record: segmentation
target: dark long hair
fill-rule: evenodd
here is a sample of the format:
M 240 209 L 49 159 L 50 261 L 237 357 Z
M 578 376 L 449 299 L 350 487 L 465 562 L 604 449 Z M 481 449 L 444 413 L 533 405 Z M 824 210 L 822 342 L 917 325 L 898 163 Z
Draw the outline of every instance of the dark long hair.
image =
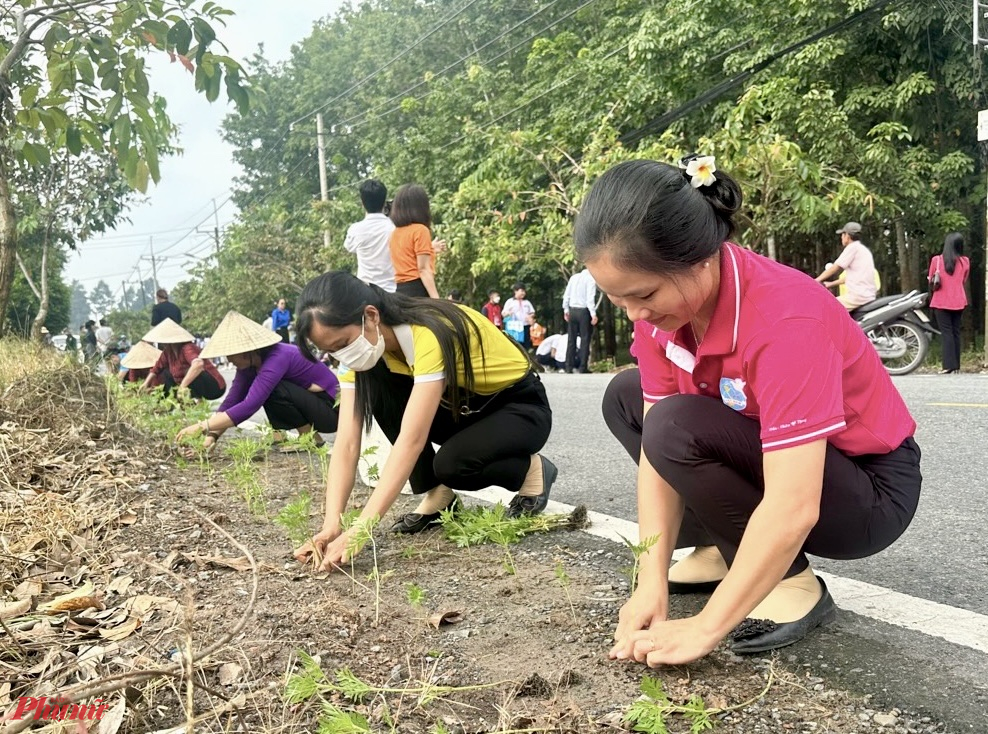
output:
M 485 363 L 480 327 L 471 320 L 462 308 L 450 302 L 436 299 L 414 298 L 387 292 L 375 285 L 370 285 L 343 271 L 331 271 L 313 279 L 306 284 L 297 300 L 296 319 L 297 345 L 308 360 L 317 361 L 308 344 L 314 322 L 331 328 L 362 324 L 365 307 L 372 304 L 380 313 L 382 323 L 392 327 L 403 324 L 424 326 L 437 337 L 443 359 L 446 384 L 446 398 L 456 420 L 460 409 L 474 390 L 475 378 L 470 356 L 470 335 L 475 334 L 481 353 L 481 362 Z M 383 387 L 374 377 L 375 370 L 356 373 L 356 399 L 357 409 L 369 430 L 373 418 L 372 407 Z M 457 365 L 462 365 L 464 376 L 463 384 L 458 384 Z M 388 400 L 389 394 L 384 391 L 381 397 Z
M 415 184 L 406 184 L 399 187 L 396 192 L 390 210 L 390 216 L 396 227 L 401 227 L 416 223 L 421 224 L 431 229 L 432 221 L 430 204 L 428 194 L 422 186 Z
M 953 232 L 946 235 L 942 251 L 942 258 L 946 272 L 953 275 L 958 258 L 963 255 L 964 243 L 963 236 L 958 232 Z
M 578 257 L 583 262 L 592 261 L 606 251 L 615 265 L 626 269 L 665 274 L 681 272 L 718 253 L 722 245 L 734 232 L 733 216 L 742 206 L 742 193 L 737 183 L 724 172 L 717 170 L 713 184 L 693 188 L 683 169 L 664 163 L 648 160 L 636 160 L 622 163 L 608 170 L 593 184 L 576 219 L 574 239 Z

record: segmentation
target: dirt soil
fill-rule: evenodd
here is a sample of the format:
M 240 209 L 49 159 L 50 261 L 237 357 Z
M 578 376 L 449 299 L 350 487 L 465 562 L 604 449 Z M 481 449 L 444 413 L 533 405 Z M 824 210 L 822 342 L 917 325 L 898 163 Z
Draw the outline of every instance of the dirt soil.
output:
M 708 708 L 728 709 L 712 716 L 716 730 L 728 732 L 944 732 L 944 725 L 834 689 L 810 667 L 795 665 L 784 650 L 772 656 L 742 659 L 721 648 L 694 665 L 650 671 L 638 664 L 609 662 L 606 655 L 619 607 L 627 596 L 630 551 L 580 532 L 557 531 L 527 538 L 519 545 L 457 548 L 437 530 L 410 537 L 390 534 L 388 516 L 353 565 L 352 574 L 316 574 L 291 559 L 291 544 L 272 518 L 303 489 L 322 497 L 318 463 L 308 454 L 267 453 L 256 464 L 263 476 L 265 514 L 252 514 L 223 473 L 233 462 L 221 455 L 208 466 L 179 466 L 174 456 L 139 441 L 105 450 L 93 438 L 88 451 L 107 450 L 99 470 L 115 491 L 87 500 L 104 519 L 83 515 L 78 528 L 50 542 L 45 553 L 13 543 L 6 552 L 26 561 L 0 583 L 0 671 L 0 710 L 9 710 L 21 695 L 54 695 L 74 685 L 101 686 L 110 675 L 119 677 L 119 689 L 102 693 L 114 720 L 101 722 L 99 732 L 460 732 L 609 732 L 631 730 L 623 720 L 646 675 L 658 677 L 675 705 L 700 695 Z M 357 702 L 332 687 L 347 670 L 373 690 Z M 703 597 L 672 600 L 674 617 L 696 611 Z M 676 713 L 665 718 L 669 732 L 690 732 L 690 720 Z M 324 675 L 290 679 L 304 672 L 301 653 L 311 656 Z M 184 660 L 233 633 L 232 639 L 190 666 Z M 58 600 L 87 581 L 93 585 L 76 605 Z M 293 703 L 285 693 L 304 684 L 314 696 Z M 65 722 L 47 725 L 43 731 L 85 732 Z M 392 513 L 408 511 L 415 500 L 402 496 Z M 370 489 L 359 486 L 353 499 L 358 506 Z M 170 671 L 142 678 L 134 672 L 151 669 Z M 322 514 L 317 500 L 310 525 L 316 527 Z M 375 554 L 380 590 L 375 593 Z M 434 617 L 451 612 L 449 624 Z

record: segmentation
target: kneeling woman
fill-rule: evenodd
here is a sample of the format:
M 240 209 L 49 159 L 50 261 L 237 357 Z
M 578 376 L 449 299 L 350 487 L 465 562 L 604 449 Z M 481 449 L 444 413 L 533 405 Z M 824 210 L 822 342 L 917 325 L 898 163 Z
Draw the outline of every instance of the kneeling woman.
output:
M 339 385 L 337 378 L 325 364 L 306 360 L 295 346 L 283 342 L 280 335 L 234 311 L 229 311 L 202 352 L 203 358 L 227 357 L 237 371 L 229 392 L 213 416 L 206 420 L 190 425 L 178 433 L 177 440 L 202 432 L 206 433 L 205 446 L 208 451 L 226 430 L 245 421 L 263 407 L 273 430 L 280 431 L 295 429 L 301 434 L 317 431 L 317 445 L 323 443 L 318 433 L 336 433 L 339 415 L 334 404 Z
M 894 542 L 912 521 L 921 489 L 920 451 L 912 438 L 916 425 L 864 333 L 825 289 L 803 274 L 728 242 L 742 198 L 738 185 L 709 159 L 690 159 L 681 168 L 651 161 L 631 161 L 614 167 L 593 184 L 575 226 L 576 249 L 600 288 L 634 320 L 634 348 L 640 367 L 614 378 L 604 398 L 604 413 L 610 428 L 638 462 L 638 507 L 641 538 L 658 537 L 642 560 L 638 586 L 620 612 L 611 658 L 634 658 L 652 665 L 684 663 L 705 656 L 728 633 L 735 653 L 761 652 L 790 644 L 835 616 L 834 601 L 808 564 L 806 552 L 835 560 L 872 556 Z M 713 590 L 713 595 L 696 617 L 667 621 L 668 594 Z M 670 569 L 671 555 L 677 545 L 698 548 Z
M 214 400 L 220 398 L 226 389 L 225 380 L 213 364 L 201 358 L 200 350 L 194 343 L 195 337 L 171 319 L 166 318 L 142 337 L 142 341 L 159 344 L 162 352 L 158 360 L 151 369 L 141 389 L 148 390 L 160 384 L 167 395 L 176 388 L 187 388 L 194 399 Z
M 509 517 L 544 511 L 558 469 L 538 453 L 550 434 L 551 413 L 545 391 L 526 354 L 477 311 L 445 301 L 390 294 L 345 272 L 329 272 L 310 281 L 299 296 L 296 318 L 299 348 L 312 358 L 307 342 L 327 351 L 347 368 L 341 377 L 340 420 L 329 469 L 326 493 L 326 517 L 321 531 L 295 554 L 303 562 L 317 549 L 327 570 L 345 560 L 349 538 L 339 524 L 353 487 L 361 446 L 361 427 L 375 419 L 394 447 L 361 514 L 362 520 L 380 519 L 389 509 L 407 480 L 422 499 L 415 512 L 401 516 L 392 528 L 395 532 L 416 533 L 438 522 L 441 510 L 453 508 L 457 501 L 452 490 L 473 491 L 496 485 L 517 493 L 508 507 Z

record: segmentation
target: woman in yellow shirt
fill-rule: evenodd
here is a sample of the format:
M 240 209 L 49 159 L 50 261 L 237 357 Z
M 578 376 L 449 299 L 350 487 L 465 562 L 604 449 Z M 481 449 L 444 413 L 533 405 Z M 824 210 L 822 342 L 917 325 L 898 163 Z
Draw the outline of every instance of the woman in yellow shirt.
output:
M 433 244 L 431 229 L 432 222 L 429 198 L 424 188 L 415 184 L 405 184 L 396 191 L 389 215 L 397 228 L 391 233 L 389 244 L 398 292 L 406 296 L 439 298 L 435 280 L 435 250 Z
M 509 517 L 543 512 L 558 469 L 539 453 L 550 435 L 552 417 L 545 391 L 526 354 L 479 312 L 451 302 L 392 294 L 340 270 L 319 276 L 306 284 L 297 303 L 296 322 L 299 348 L 313 360 L 308 341 L 341 362 L 339 422 L 327 478 L 326 515 L 322 530 L 294 554 L 305 562 L 315 549 L 321 553 L 323 569 L 329 570 L 346 560 L 350 533 L 342 531 L 341 518 L 351 493 L 361 449 L 361 426 L 376 421 L 394 447 L 359 518 L 367 520 L 384 516 L 407 480 L 422 499 L 415 511 L 401 516 L 391 530 L 414 534 L 438 523 L 441 510 L 455 508 L 458 501 L 453 490 L 471 491 L 497 485 L 517 493 L 506 510 Z

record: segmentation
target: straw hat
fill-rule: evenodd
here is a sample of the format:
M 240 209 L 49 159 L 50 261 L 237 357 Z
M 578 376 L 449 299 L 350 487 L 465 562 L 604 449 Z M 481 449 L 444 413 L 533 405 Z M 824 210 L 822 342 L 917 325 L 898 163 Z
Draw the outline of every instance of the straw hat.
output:
M 127 354 L 121 361 L 121 365 L 128 369 L 147 369 L 153 367 L 157 362 L 162 352 L 147 342 L 141 341 L 131 347 Z
M 218 326 L 201 354 L 201 358 L 210 358 L 240 354 L 265 348 L 281 342 L 281 336 L 275 332 L 253 321 L 239 313 L 231 310 L 226 315 Z
M 176 344 L 194 341 L 195 337 L 189 332 L 176 323 L 171 318 L 166 318 L 142 337 L 142 340 L 153 343 Z

